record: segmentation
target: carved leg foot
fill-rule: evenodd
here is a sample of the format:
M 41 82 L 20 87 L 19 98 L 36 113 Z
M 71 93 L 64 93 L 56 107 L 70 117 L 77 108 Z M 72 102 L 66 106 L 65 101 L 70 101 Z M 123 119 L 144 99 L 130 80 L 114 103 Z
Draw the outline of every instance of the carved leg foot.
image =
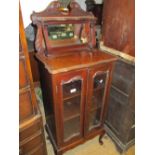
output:
M 57 155 L 63 155 L 62 151 L 58 151 L 58 150 L 54 153 Z
M 104 135 L 104 132 L 100 134 L 102 135 L 99 136 L 99 141 L 100 145 L 103 145 L 103 140 L 102 139 Z

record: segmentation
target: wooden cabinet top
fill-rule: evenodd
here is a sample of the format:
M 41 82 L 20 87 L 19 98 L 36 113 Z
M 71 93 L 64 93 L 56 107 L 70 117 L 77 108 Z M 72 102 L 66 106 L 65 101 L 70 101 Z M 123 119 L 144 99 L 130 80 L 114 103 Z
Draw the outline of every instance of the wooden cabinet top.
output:
M 103 52 L 96 50 L 92 51 L 88 51 L 84 50 L 82 51 L 65 55 L 56 57 L 50 56 L 48 57 L 44 55 L 38 53 L 37 55 L 36 53 L 36 57 L 44 64 L 46 69 L 52 74 L 61 73 L 59 72 L 64 72 L 76 69 L 79 69 L 83 68 L 88 67 L 99 64 L 111 62 L 116 60 L 116 57 L 113 56 Z

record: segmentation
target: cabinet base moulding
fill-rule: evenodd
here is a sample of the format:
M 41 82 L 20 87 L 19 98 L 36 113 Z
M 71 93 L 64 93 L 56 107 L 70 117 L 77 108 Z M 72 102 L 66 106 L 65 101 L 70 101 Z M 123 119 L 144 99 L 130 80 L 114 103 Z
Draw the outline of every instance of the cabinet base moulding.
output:
M 55 154 L 56 155 L 63 155 L 63 153 L 71 149 L 72 149 L 81 144 L 83 144 L 88 140 L 90 140 L 96 136 L 99 135 L 99 144 L 102 145 L 103 145 L 103 143 L 102 139 L 105 134 L 105 130 L 103 129 L 98 130 L 96 133 L 90 134 L 88 137 L 84 138 L 79 139 L 81 140 L 76 140 L 75 142 L 65 146 L 66 147 L 61 147 L 59 150 L 58 146 L 57 146 L 52 134 L 52 133 L 47 123 L 45 126 L 46 132 L 47 132 L 49 137 L 48 137 L 53 147 Z

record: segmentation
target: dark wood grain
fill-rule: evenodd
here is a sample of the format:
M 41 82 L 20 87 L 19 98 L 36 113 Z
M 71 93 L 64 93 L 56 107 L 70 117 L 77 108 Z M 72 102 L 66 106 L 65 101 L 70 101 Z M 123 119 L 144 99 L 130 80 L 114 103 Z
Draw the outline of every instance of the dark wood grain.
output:
M 128 64 L 127 63 L 122 61 L 123 60 L 119 60 L 116 64 L 114 71 L 112 83 L 112 86 L 110 91 L 109 106 L 107 116 L 105 122 L 106 126 L 108 127 L 106 130 L 109 135 L 113 138 L 120 151 L 123 151 L 127 149 L 130 145 L 134 144 L 135 134 L 135 126 L 134 128 L 135 120 L 135 80 L 134 65 Z
M 34 84 L 38 84 L 37 83 L 39 84 L 40 78 L 39 72 L 38 65 L 37 61 L 35 57 L 35 51 L 29 51 L 29 55 L 31 68 L 33 80 Z
M 103 33 L 102 32 L 103 40 L 105 45 L 123 52 L 128 54 L 132 56 L 135 56 L 135 0 L 106 0 L 104 1 L 103 16 L 103 25 L 102 29 Z
M 19 54 L 19 153 L 20 155 L 29 154 L 46 155 L 47 154 L 45 141 L 42 118 L 39 110 L 38 107 L 33 85 L 32 74 L 30 66 L 30 62 L 28 52 L 27 44 L 25 36 L 21 11 L 21 9 L 19 6 L 19 37 L 20 41 Z

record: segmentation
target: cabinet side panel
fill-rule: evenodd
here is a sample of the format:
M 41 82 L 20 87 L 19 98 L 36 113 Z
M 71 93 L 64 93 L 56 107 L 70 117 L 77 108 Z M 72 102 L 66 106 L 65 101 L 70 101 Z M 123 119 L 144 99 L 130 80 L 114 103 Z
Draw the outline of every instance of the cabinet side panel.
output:
M 54 112 L 53 97 L 52 92 L 53 94 L 52 89 L 52 84 L 51 80 L 52 82 L 51 76 L 45 68 L 44 65 L 39 62 L 40 79 L 41 86 L 43 98 L 44 110 L 45 112 L 46 122 L 51 130 L 54 138 L 56 141 L 56 129 L 55 125 Z

